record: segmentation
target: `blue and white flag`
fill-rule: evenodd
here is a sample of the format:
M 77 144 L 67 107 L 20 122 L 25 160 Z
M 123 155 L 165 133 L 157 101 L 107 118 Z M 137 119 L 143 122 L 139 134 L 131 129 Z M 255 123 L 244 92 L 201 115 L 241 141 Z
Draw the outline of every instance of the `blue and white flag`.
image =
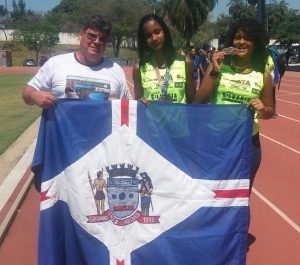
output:
M 36 184 L 41 190 L 39 242 L 39 265 L 226 265 L 246 264 L 247 236 L 249 217 L 249 194 L 250 150 L 252 126 L 252 115 L 245 105 L 189 105 L 154 102 L 148 105 L 135 101 L 116 100 L 107 102 L 61 100 L 53 107 L 43 112 L 33 164 L 33 170 L 36 174 Z

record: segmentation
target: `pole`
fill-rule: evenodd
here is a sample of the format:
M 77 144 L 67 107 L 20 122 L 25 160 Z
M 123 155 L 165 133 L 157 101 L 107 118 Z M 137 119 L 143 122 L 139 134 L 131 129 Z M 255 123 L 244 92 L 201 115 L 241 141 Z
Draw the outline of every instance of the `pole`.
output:
M 266 23 L 266 17 L 265 4 L 265 0 L 258 0 L 257 3 L 257 21 L 265 25 Z
M 94 192 L 92 180 L 90 174 L 88 170 L 88 177 L 91 189 L 94 199 L 96 207 L 96 209 L 98 209 L 97 204 L 95 197 L 95 192 Z

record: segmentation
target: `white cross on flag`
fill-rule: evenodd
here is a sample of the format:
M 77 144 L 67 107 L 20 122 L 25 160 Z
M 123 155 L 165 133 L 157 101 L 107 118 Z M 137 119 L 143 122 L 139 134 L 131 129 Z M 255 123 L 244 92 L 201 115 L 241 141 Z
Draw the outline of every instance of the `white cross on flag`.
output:
M 39 245 L 39 265 L 165 265 L 169 264 L 192 265 L 208 265 L 245 264 L 247 243 L 249 184 L 250 143 L 251 139 L 252 117 L 246 106 L 185 105 L 154 102 L 148 105 L 135 101 L 115 100 L 110 102 L 78 101 L 61 100 L 52 108 L 44 110 L 32 169 L 36 173 L 35 184 L 41 191 L 41 203 Z

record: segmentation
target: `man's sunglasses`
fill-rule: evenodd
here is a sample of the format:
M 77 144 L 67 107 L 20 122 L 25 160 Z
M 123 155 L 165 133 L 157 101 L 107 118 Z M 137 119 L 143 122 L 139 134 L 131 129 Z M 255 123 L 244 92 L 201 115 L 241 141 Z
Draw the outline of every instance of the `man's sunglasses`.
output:
M 97 41 L 95 40 L 99 39 L 99 41 L 103 43 L 107 43 L 109 39 L 109 37 L 105 36 L 99 36 L 96 34 L 89 32 L 85 32 L 85 33 L 89 40 L 90 39 L 92 41 Z

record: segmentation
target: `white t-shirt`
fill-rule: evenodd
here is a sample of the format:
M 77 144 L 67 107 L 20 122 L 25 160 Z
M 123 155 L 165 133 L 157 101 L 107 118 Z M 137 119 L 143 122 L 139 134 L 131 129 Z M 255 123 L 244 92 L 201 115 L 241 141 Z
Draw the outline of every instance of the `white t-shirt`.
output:
M 109 98 L 116 99 L 132 99 L 127 83 L 123 69 L 117 64 L 108 59 L 103 58 L 103 60 L 99 65 L 91 67 L 82 64 L 77 61 L 74 52 L 51 57 L 39 70 L 35 76 L 27 84 L 38 90 L 51 92 L 56 98 L 88 98 L 98 100 L 105 100 Z

